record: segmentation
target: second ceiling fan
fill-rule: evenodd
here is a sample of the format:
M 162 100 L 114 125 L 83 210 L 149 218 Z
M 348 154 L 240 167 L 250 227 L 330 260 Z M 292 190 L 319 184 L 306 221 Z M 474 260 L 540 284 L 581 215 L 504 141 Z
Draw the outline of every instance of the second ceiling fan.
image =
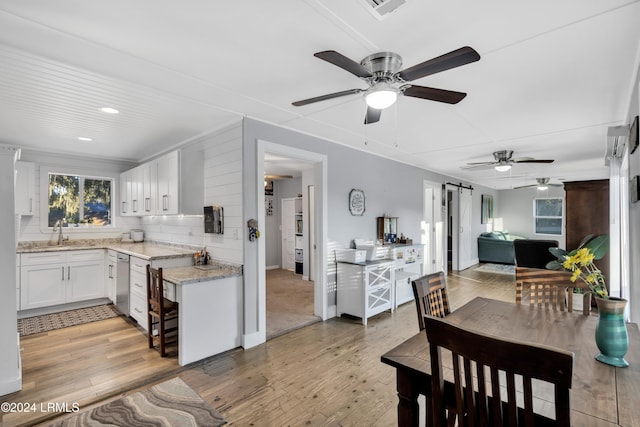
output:
M 487 167 L 494 167 L 497 171 L 502 172 L 508 171 L 514 163 L 553 163 L 555 160 L 536 159 L 528 157 L 518 158 L 513 158 L 513 150 L 501 150 L 493 153 L 495 161 L 481 162 L 475 162 L 469 163 L 462 169 L 471 169 Z
M 400 95 L 453 104 L 460 102 L 466 95 L 466 93 L 415 85 L 406 83 L 420 78 L 480 60 L 480 55 L 471 47 L 466 46 L 400 71 L 402 60 L 401 56 L 392 52 L 382 52 L 373 54 L 366 57 L 359 63 L 333 50 L 319 52 L 314 54 L 315 57 L 322 59 L 351 73 L 363 80 L 369 85 L 368 89 L 356 88 L 315 97 L 293 102 L 293 106 L 302 106 L 321 101 L 364 92 L 367 105 L 367 109 L 364 124 L 379 122 L 381 114 L 381 110 L 391 106 Z

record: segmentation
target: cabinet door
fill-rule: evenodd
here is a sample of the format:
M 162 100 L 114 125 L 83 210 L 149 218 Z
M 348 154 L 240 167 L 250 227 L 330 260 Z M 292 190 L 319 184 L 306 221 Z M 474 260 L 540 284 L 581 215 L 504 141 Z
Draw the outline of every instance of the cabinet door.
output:
M 138 216 L 143 214 L 143 195 L 142 174 L 142 170 L 139 166 L 129 171 L 130 180 L 131 204 L 131 211 L 132 215 Z
M 104 274 L 104 260 L 96 260 L 92 261 L 68 263 L 65 268 L 66 286 L 66 302 L 73 302 L 105 297 Z
M 21 297 L 20 302 L 20 308 L 23 310 L 60 304 L 65 303 L 65 281 L 66 275 L 65 266 L 61 264 L 46 264 L 42 265 L 34 265 L 22 266 L 20 275 L 21 279 L 20 293 Z
M 143 214 L 149 215 L 157 213 L 158 209 L 158 205 L 157 198 L 158 194 L 157 187 L 157 161 L 145 163 L 141 166 L 142 186 L 142 206 Z
M 131 184 L 130 171 L 127 171 L 120 174 L 120 214 L 123 216 L 131 216 Z
M 15 213 L 23 215 L 34 215 L 35 190 L 35 164 L 28 162 L 21 162 L 19 161 L 15 163 Z
M 175 214 L 179 213 L 179 197 L 178 193 L 179 183 L 179 151 L 174 151 L 157 159 L 158 210 L 158 213 L 165 214 Z

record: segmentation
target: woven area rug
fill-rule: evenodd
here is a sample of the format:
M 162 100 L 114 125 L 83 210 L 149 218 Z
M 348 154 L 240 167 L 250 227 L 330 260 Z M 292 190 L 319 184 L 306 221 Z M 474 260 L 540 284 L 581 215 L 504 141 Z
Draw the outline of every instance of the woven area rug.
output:
M 18 319 L 18 331 L 21 336 L 25 336 L 82 324 L 106 319 L 118 316 L 118 314 L 110 304 L 55 313 L 50 314 Z
M 515 275 L 515 266 L 513 265 L 486 263 L 474 269 L 474 271 L 481 272 L 485 272 L 489 273 L 500 274 Z
M 108 403 L 85 412 L 81 412 L 53 423 L 49 426 L 64 427 L 111 426 L 143 427 L 160 426 L 201 427 L 199 426 L 215 427 L 225 425 L 226 421 L 219 412 L 206 402 L 192 389 L 178 377 L 171 380 L 158 384 L 149 388 L 112 401 Z

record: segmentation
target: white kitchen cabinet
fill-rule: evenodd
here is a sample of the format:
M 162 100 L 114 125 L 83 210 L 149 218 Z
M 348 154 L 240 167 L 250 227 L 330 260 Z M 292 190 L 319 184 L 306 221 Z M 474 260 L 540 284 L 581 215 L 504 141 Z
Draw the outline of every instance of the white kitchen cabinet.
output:
M 142 213 L 146 215 L 157 213 L 158 199 L 158 187 L 157 166 L 157 162 L 149 162 L 140 166 L 142 182 Z
M 104 282 L 102 279 L 104 270 L 104 256 L 102 252 L 99 259 L 89 261 L 85 261 L 71 262 L 67 264 L 67 279 L 66 302 L 74 302 L 106 297 Z
M 203 214 L 204 185 L 203 164 L 202 152 L 183 150 L 176 150 L 121 174 L 121 181 L 130 182 L 120 186 L 121 200 L 125 203 L 120 212 L 124 215 L 142 216 L 147 215 Z
M 116 287 L 117 283 L 116 279 L 117 257 L 117 251 L 109 249 L 107 251 L 104 278 L 105 276 L 105 284 L 106 296 L 114 303 L 116 303 Z
M 395 247 L 391 250 L 392 258 L 396 261 L 395 268 L 394 293 L 394 301 L 393 305 L 394 309 L 400 305 L 414 300 L 413 290 L 411 282 L 416 279 L 424 275 L 424 245 L 400 245 Z
M 105 293 L 103 276 L 104 270 L 104 249 L 94 250 L 66 251 L 21 254 L 20 281 L 20 309 L 25 310 L 105 297 Z
M 395 260 L 379 260 L 360 263 L 337 262 L 337 315 L 347 314 L 361 318 L 363 325 L 367 324 L 367 318 L 393 308 L 394 274 Z
M 22 215 L 34 215 L 35 205 L 35 164 L 30 162 L 17 161 L 15 164 L 15 213 Z
M 191 265 L 192 261 L 191 257 L 171 258 L 150 260 L 132 256 L 130 258 L 130 301 L 129 314 L 146 332 L 148 329 L 148 309 L 146 279 L 146 267 L 149 263 L 153 268 L 187 266 Z M 175 285 L 165 282 L 164 296 L 172 301 L 176 301 L 176 296 Z
M 129 171 L 129 178 L 131 183 L 130 188 L 131 196 L 130 194 L 131 202 L 131 214 L 135 216 L 143 215 L 143 204 L 142 197 L 143 199 L 142 188 L 142 170 L 139 166 Z

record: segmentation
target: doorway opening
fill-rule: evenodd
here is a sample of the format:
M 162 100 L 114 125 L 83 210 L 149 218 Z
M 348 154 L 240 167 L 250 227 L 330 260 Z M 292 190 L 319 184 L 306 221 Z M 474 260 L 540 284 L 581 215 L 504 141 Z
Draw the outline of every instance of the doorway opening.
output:
M 315 208 L 316 204 L 315 181 L 316 162 L 312 161 L 307 158 L 296 157 L 266 150 L 264 154 L 265 196 L 264 240 L 265 244 L 265 313 L 266 339 L 270 339 L 299 328 L 323 320 L 316 306 L 322 304 L 322 287 L 315 284 L 316 244 Z

